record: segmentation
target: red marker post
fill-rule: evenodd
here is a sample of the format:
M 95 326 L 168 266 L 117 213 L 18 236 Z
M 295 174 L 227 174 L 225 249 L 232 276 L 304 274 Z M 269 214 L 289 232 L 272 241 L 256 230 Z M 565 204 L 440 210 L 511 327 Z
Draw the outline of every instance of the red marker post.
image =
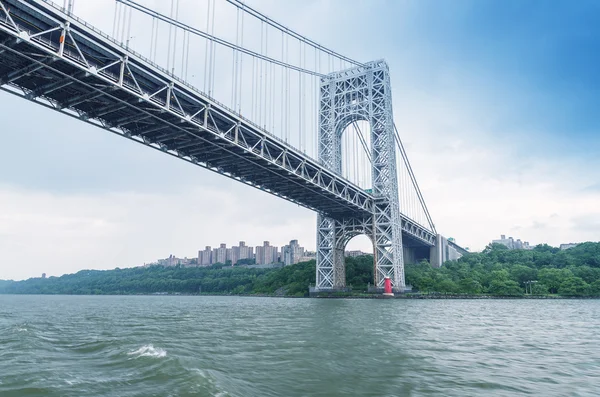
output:
M 384 291 L 383 296 L 394 296 L 394 295 L 392 291 L 392 283 L 390 278 L 389 277 L 385 277 L 384 282 Z

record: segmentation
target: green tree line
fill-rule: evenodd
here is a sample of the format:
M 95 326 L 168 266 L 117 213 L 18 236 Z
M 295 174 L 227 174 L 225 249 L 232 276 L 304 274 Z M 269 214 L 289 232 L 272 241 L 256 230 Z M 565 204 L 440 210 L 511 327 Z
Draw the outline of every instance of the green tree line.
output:
M 427 262 L 406 266 L 406 282 L 412 285 L 414 290 L 424 292 L 505 295 L 523 295 L 526 290 L 536 295 L 557 294 L 567 296 L 600 296 L 600 243 L 584 243 L 570 249 L 564 250 L 540 244 L 531 250 L 510 250 L 499 244 L 492 244 L 482 252 L 467 255 L 456 261 L 448 261 L 440 269 L 432 269 Z
M 108 270 L 83 270 L 73 274 L 69 274 L 58 277 L 34 278 L 22 281 L 0 281 L 0 293 L 17 294 L 161 294 L 166 293 L 197 294 L 201 293 L 214 294 L 248 294 L 302 296 L 308 295 L 308 286 L 315 283 L 315 260 L 275 269 L 265 269 L 217 264 L 210 267 L 184 267 L 180 266 L 170 267 L 156 266 Z M 355 258 L 347 258 L 347 282 L 363 290 L 372 277 L 372 255 Z
M 414 293 L 483 294 L 509 296 L 523 295 L 526 290 L 538 295 L 556 294 L 567 296 L 600 296 L 600 243 L 585 243 L 567 250 L 561 250 L 545 245 L 538 246 L 531 250 L 509 250 L 502 245 L 494 244 L 487 247 L 483 252 L 470 254 L 455 261 L 446 262 L 441 268 L 433 268 L 425 261 L 405 267 L 407 285 L 412 285 Z M 302 296 L 308 295 L 308 286 L 315 283 L 315 260 L 277 269 L 260 269 L 248 267 L 217 265 L 209 267 L 168 267 L 156 266 L 108 270 L 85 270 L 59 277 L 35 278 L 22 281 L 0 281 L 0 293 L 21 294 L 155 294 L 166 293 L 199 294 L 248 294 Z M 373 256 L 367 255 L 355 258 L 346 258 L 346 283 L 356 292 L 364 292 L 373 278 Z

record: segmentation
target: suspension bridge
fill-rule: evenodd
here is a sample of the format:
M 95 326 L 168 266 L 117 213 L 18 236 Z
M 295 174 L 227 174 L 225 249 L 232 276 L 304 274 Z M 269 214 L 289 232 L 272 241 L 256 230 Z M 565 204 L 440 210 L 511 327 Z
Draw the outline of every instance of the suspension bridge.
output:
M 4 91 L 127 138 L 317 212 L 317 242 L 316 291 L 332 291 L 345 289 L 344 249 L 349 240 L 360 233 L 369 236 L 374 246 L 374 286 L 381 288 L 389 276 L 396 291 L 405 290 L 404 263 L 427 258 L 435 267 L 466 252 L 437 233 L 393 120 L 390 74 L 386 61 L 359 62 L 330 49 L 277 22 L 239 0 L 206 0 L 201 11 L 196 1 L 194 8 L 186 11 L 185 0 L 164 1 L 159 8 L 150 8 L 141 1 L 115 0 L 112 4 L 112 33 L 108 34 L 77 16 L 74 0 L 57 3 L 47 0 L 0 0 L 0 88 Z

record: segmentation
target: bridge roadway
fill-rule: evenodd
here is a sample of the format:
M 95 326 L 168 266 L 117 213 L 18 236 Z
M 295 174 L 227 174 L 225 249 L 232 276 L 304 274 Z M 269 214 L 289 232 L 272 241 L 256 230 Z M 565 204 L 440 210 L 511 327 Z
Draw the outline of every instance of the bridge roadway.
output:
M 223 105 L 180 80 L 142 56 L 126 48 L 107 35 L 74 16 L 65 14 L 61 8 L 47 0 L 0 0 L 0 88 L 6 91 L 164 152 L 308 208 L 338 219 L 350 216 L 370 216 L 376 198 L 344 178 L 307 157 L 299 151 Z M 430 246 L 435 245 L 435 234 L 401 213 L 403 237 L 407 245 Z

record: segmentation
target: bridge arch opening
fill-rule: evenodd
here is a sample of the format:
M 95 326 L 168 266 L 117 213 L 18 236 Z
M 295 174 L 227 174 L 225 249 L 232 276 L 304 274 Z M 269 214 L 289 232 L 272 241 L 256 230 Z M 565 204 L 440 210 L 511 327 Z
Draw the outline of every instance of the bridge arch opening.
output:
M 340 148 L 341 170 L 341 175 L 363 189 L 369 191 L 372 187 L 371 145 L 371 128 L 368 121 L 361 119 L 353 119 L 347 123 L 340 133 Z
M 346 285 L 356 291 L 367 290 L 369 284 L 373 284 L 374 278 L 373 274 L 375 265 L 373 256 L 374 250 L 374 245 L 372 239 L 367 234 L 355 234 L 350 236 L 344 247 L 344 270 L 346 281 Z

